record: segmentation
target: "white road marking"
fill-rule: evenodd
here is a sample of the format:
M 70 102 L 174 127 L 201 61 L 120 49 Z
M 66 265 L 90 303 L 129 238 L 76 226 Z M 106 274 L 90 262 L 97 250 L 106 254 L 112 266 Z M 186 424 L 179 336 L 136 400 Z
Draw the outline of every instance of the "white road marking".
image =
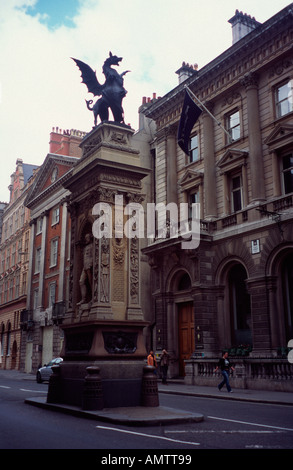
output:
M 12 387 L 6 386 L 4 386 L 0 385 L 0 388 L 9 389 Z
M 224 433 L 231 434 L 235 433 L 244 434 L 268 434 L 283 433 L 283 431 L 277 430 L 276 431 L 272 430 L 271 431 L 265 430 L 189 430 L 191 431 L 186 430 L 182 430 L 178 431 L 175 430 L 171 431 L 165 431 L 165 434 L 176 434 L 191 433 L 195 434 L 216 433 Z
M 148 434 L 131 431 L 115 428 L 103 426 L 96 426 L 96 428 L 113 431 L 129 434 L 146 437 L 155 439 L 159 439 L 168 441 L 173 442 L 184 444 L 192 445 L 197 446 L 201 444 L 187 441 L 183 441 L 169 438 L 156 435 L 150 435 Z
M 281 449 L 281 446 L 272 446 L 256 445 L 246 445 L 245 448 L 250 449 L 271 449 L 269 450 L 274 449 Z
M 20 389 L 20 391 L 28 392 L 41 393 L 47 393 L 47 391 L 41 390 L 43 391 L 34 390 L 24 389 Z
M 267 425 L 256 423 L 247 422 L 236 420 L 222 418 L 210 416 L 208 416 L 208 418 L 218 420 L 236 423 L 240 424 L 244 424 L 246 425 L 263 427 L 268 428 L 281 430 L 286 431 L 293 431 L 293 429 L 292 428 L 288 428 L 275 426 Z

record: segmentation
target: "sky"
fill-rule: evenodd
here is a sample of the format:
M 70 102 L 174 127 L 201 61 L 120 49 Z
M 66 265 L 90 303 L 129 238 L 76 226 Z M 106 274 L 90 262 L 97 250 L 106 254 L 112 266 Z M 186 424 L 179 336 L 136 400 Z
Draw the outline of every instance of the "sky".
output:
M 125 120 L 134 129 L 138 129 L 138 109 L 144 97 L 163 96 L 178 84 L 178 77 L 175 72 L 179 69 L 183 61 L 203 67 L 232 45 L 232 31 L 228 20 L 235 15 L 236 8 L 263 23 L 291 3 L 287 0 L 180 0 L 0 0 L 0 172 L 0 202 L 9 202 L 10 175 L 15 171 L 17 158 L 21 158 L 25 163 L 41 165 L 49 152 L 49 136 L 53 127 L 61 129 L 76 129 L 90 133 L 93 125 L 93 114 L 86 108 L 85 99 L 93 98 L 81 80 L 80 73 L 71 57 L 87 62 L 96 73 L 100 84 L 104 82 L 102 66 L 110 51 L 123 58 L 118 71 L 131 70 L 124 78 L 124 85 L 128 93 L 123 101 Z

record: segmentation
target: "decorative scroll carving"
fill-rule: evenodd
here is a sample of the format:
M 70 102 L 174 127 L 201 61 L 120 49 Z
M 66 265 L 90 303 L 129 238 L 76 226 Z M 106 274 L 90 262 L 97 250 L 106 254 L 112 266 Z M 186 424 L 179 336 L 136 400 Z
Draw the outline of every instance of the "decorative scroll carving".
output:
M 225 107 L 228 105 L 230 106 L 231 105 L 236 101 L 241 100 L 241 94 L 237 92 L 235 92 L 226 97 L 223 101 L 222 106 Z
M 100 201 L 107 202 L 114 202 L 114 200 L 116 192 L 117 191 L 113 190 L 103 187 L 99 187 L 96 192 Z
M 124 271 L 125 253 L 126 249 L 125 244 L 125 238 L 113 238 L 113 260 L 114 264 L 113 275 L 113 292 L 112 301 L 123 302 L 125 297 L 125 271 Z
M 102 140 L 101 136 L 97 136 L 97 137 L 92 139 L 89 144 L 84 145 L 83 150 L 83 155 L 82 157 L 83 159 L 90 156 L 98 147 L 101 144 Z
M 132 187 L 141 188 L 141 181 L 138 180 L 129 176 L 124 176 L 120 174 L 119 175 L 115 174 L 113 174 L 109 172 L 110 173 L 102 173 L 101 176 L 101 180 L 107 182 L 117 184 L 118 186 L 125 185 Z
M 113 257 L 115 265 L 121 265 L 124 263 L 125 253 L 125 242 L 123 238 L 114 238 L 113 241 Z
M 124 145 L 128 144 L 124 134 L 116 132 L 112 132 L 111 136 L 111 140 L 117 144 Z
M 258 74 L 253 72 L 244 76 L 244 77 L 241 81 L 241 85 L 243 85 L 247 90 L 247 88 L 252 86 L 254 87 L 258 86 Z
M 269 76 L 270 78 L 275 76 L 276 75 L 278 76 L 283 74 L 286 69 L 292 66 L 292 61 L 287 59 L 283 61 L 278 63 L 271 68 L 269 74 Z

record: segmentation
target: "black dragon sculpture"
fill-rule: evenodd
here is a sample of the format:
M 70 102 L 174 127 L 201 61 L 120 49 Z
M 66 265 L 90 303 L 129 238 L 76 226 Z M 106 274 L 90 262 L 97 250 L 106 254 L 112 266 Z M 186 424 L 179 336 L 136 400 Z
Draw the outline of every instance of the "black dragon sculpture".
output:
M 122 105 L 122 99 L 126 96 L 127 92 L 124 87 L 124 75 L 130 71 L 127 70 L 120 74 L 111 66 L 119 66 L 119 64 L 124 58 L 114 55 L 110 52 L 108 57 L 105 61 L 102 69 L 105 76 L 105 80 L 104 84 L 100 84 L 95 73 L 89 65 L 77 59 L 72 58 L 80 70 L 83 83 L 87 86 L 88 92 L 93 94 L 95 96 L 102 96 L 93 105 L 93 100 L 86 100 L 86 103 L 89 110 L 93 111 L 94 117 L 94 123 L 95 127 L 99 116 L 102 122 L 109 120 L 109 109 L 111 109 L 115 122 L 124 124 L 124 113 Z

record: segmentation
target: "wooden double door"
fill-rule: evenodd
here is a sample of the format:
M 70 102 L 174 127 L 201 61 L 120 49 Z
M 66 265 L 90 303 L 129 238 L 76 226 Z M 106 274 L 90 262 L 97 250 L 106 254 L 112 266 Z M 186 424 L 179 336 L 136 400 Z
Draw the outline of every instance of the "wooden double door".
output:
M 189 359 L 195 348 L 194 323 L 193 302 L 187 302 L 178 305 L 178 323 L 179 345 L 179 375 L 183 377 L 185 374 L 185 369 L 184 360 Z

